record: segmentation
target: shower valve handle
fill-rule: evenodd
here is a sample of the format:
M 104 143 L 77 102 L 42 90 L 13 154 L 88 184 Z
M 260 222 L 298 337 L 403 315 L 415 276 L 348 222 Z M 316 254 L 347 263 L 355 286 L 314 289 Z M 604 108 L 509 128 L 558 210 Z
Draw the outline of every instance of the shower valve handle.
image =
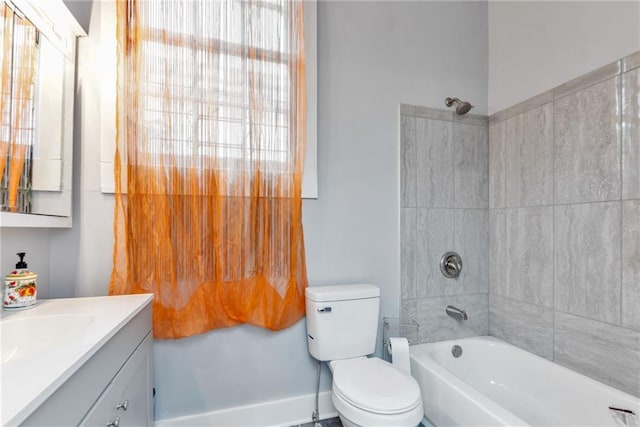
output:
M 455 252 L 446 252 L 442 257 L 440 263 L 440 269 L 443 275 L 448 278 L 456 278 L 460 275 L 462 268 L 462 260 L 460 256 Z

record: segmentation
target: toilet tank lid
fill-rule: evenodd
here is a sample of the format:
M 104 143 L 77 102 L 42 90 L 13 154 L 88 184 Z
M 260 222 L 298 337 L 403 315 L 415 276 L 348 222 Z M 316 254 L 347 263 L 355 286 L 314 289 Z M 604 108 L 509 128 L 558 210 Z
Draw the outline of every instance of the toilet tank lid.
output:
M 316 302 L 321 302 L 375 298 L 380 298 L 380 289 L 376 286 L 369 284 L 352 284 L 350 285 L 320 286 L 312 287 L 307 287 L 305 291 L 305 295 L 307 299 Z

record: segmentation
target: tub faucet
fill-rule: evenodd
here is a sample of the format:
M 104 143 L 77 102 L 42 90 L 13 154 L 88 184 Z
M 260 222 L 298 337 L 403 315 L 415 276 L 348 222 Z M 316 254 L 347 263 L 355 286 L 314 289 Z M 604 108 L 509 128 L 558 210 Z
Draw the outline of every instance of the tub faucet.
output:
M 446 314 L 451 317 L 459 321 L 464 321 L 468 320 L 468 316 L 465 310 L 463 310 L 451 305 L 448 305 L 445 310 Z

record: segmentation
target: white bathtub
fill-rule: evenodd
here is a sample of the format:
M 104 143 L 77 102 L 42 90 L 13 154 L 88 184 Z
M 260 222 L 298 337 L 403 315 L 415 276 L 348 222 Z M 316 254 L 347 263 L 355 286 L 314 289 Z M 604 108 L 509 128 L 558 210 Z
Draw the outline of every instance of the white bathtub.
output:
M 412 374 L 421 386 L 426 420 L 438 427 L 483 425 L 488 426 L 624 426 L 622 419 L 626 418 L 627 426 L 636 427 L 640 414 L 640 399 L 596 381 L 492 337 L 471 338 L 410 346 Z M 451 351 L 454 344 L 462 347 L 463 352 L 460 358 L 454 358 Z M 627 412 L 611 411 L 609 406 L 632 411 L 635 416 Z M 620 421 L 616 422 L 613 414 L 617 412 Z

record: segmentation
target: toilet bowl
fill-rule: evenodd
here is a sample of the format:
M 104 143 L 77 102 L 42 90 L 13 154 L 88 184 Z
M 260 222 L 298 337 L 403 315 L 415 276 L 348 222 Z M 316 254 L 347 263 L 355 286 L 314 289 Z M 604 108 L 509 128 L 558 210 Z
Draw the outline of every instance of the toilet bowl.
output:
M 329 365 L 333 373 L 332 400 L 345 427 L 366 426 L 384 426 L 413 427 L 419 424 L 423 416 L 423 406 L 419 387 L 414 378 L 389 363 L 378 358 L 370 358 L 362 357 L 352 359 L 331 361 Z
M 332 400 L 344 426 L 348 427 L 359 426 L 413 427 L 419 424 L 423 416 L 423 406 L 419 386 L 410 374 L 385 361 L 375 357 L 365 357 L 375 352 L 378 324 L 380 289 L 370 284 L 357 284 L 317 287 L 309 287 L 305 289 L 306 306 L 307 340 L 310 354 L 319 361 L 327 361 L 333 373 Z

